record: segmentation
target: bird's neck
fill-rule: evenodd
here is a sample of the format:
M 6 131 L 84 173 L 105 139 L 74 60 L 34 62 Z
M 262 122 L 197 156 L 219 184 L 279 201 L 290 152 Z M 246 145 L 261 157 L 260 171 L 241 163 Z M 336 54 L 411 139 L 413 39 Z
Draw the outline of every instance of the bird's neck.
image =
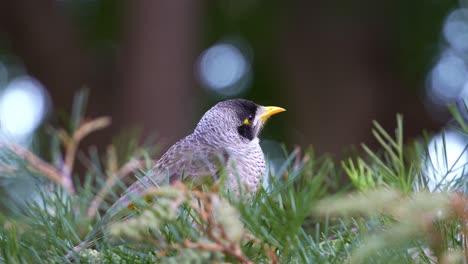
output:
M 237 154 L 248 154 L 253 152 L 257 152 L 259 149 L 261 152 L 261 148 L 259 142 L 259 138 L 257 137 L 252 140 L 248 142 L 243 142 L 239 144 L 234 145 L 230 144 L 226 146 L 226 149 L 230 152 L 234 152 Z

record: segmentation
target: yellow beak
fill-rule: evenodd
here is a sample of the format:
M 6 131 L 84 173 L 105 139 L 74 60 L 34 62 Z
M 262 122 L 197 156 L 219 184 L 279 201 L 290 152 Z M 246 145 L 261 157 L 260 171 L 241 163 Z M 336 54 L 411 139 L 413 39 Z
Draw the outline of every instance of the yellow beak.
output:
M 286 111 L 284 108 L 273 106 L 264 106 L 265 112 L 258 117 L 264 122 L 271 116 L 278 113 Z

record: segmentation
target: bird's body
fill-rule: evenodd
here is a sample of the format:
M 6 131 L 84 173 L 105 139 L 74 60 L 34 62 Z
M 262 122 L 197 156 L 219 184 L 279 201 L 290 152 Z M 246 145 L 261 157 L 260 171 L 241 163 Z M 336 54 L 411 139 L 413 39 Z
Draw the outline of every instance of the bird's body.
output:
M 182 139 L 169 148 L 165 154 L 161 157 L 153 169 L 142 178 L 130 186 L 122 197 L 111 206 L 100 222 L 106 222 L 123 209 L 131 205 L 133 200 L 144 194 L 145 188 L 187 180 L 195 181 L 204 177 L 213 177 L 217 180 L 222 174 L 227 176 L 225 183 L 228 190 L 238 194 L 241 187 L 244 192 L 253 193 L 258 192 L 265 169 L 265 162 L 264 155 L 260 146 L 258 136 L 266 120 L 272 115 L 284 111 L 283 108 L 271 106 L 267 107 L 258 105 L 250 101 L 241 99 L 233 99 L 218 103 L 204 114 L 193 133 Z M 66 255 L 67 260 L 71 258 L 73 254 L 79 252 L 88 245 L 86 241 L 76 247 Z M 88 235 L 92 237 L 92 233 Z
M 132 200 L 141 195 L 148 186 L 166 184 L 188 179 L 194 181 L 201 177 L 212 177 L 219 178 L 221 172 L 226 174 L 226 187 L 230 192 L 239 193 L 239 187 L 250 193 L 254 193 L 258 191 L 266 167 L 264 156 L 257 137 L 266 119 L 274 114 L 285 110 L 278 107 L 264 107 L 247 100 L 239 99 L 234 99 L 220 102 L 204 114 L 193 133 L 174 144 L 159 160 L 153 169 L 144 177 L 129 187 L 125 194 L 112 206 L 110 211 L 116 212 L 130 204 Z

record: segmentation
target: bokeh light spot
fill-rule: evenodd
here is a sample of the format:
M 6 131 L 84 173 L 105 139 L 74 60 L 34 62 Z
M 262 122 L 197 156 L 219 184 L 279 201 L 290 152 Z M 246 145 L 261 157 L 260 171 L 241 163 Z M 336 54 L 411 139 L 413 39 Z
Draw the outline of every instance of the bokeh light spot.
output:
M 462 114 L 466 119 L 468 113 L 460 102 L 466 102 L 468 98 L 468 71 L 467 67 L 468 41 L 468 8 L 459 8 L 452 11 L 447 17 L 444 22 L 443 29 L 443 35 L 446 41 L 446 45 L 442 48 L 442 53 L 439 60 L 434 66 L 427 79 L 426 96 L 426 105 L 427 109 L 432 115 L 432 116 L 440 121 L 447 121 L 448 117 L 447 104 L 456 104 Z
M 457 56 L 452 52 L 447 52 L 435 66 L 431 74 L 431 84 L 427 95 L 430 96 L 433 102 L 443 104 L 458 99 L 466 82 L 467 70 L 463 59 Z
M 459 132 L 453 131 L 448 131 L 443 134 L 438 134 L 432 138 L 428 146 L 428 156 L 426 157 L 424 167 L 428 182 L 428 186 L 431 191 L 436 190 L 438 186 L 442 187 L 453 182 L 463 176 L 465 170 L 468 163 L 468 153 L 466 149 L 468 142 L 468 138 Z
M 212 46 L 202 53 L 199 59 L 198 68 L 198 74 L 203 86 L 211 90 L 224 95 L 234 95 L 246 88 L 245 82 L 241 81 L 246 78 L 250 70 L 250 64 L 240 49 L 233 45 L 228 43 L 221 43 Z
M 21 143 L 29 137 L 40 124 L 47 111 L 47 97 L 43 86 L 36 80 L 30 77 L 20 77 L 10 82 L 0 94 L 0 130 L 3 137 L 10 141 Z
M 464 8 L 453 10 L 447 18 L 445 22 L 443 32 L 446 39 L 455 50 L 462 52 L 468 51 L 468 9 Z

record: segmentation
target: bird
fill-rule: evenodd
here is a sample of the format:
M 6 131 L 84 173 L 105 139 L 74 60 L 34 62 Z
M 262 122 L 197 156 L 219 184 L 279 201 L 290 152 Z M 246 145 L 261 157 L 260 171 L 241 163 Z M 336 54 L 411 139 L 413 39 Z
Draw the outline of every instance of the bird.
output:
M 193 132 L 177 142 L 166 151 L 151 170 L 127 188 L 123 195 L 109 208 L 99 223 L 105 223 L 126 208 L 131 208 L 134 201 L 142 196 L 148 188 L 189 180 L 196 181 L 201 178 L 211 177 L 218 181 L 224 172 L 225 178 L 224 182 L 228 191 L 237 194 L 243 191 L 250 194 L 255 193 L 259 190 L 266 170 L 266 164 L 264 155 L 259 143 L 259 135 L 267 120 L 273 115 L 286 111 L 284 108 L 275 106 L 263 106 L 246 99 L 229 99 L 218 103 L 207 111 L 201 118 Z M 85 241 L 67 253 L 66 259 L 70 260 L 74 255 L 94 242 L 86 241 L 95 235 L 98 229 L 93 232 L 89 233 Z
M 126 191 L 108 210 L 112 215 L 131 205 L 133 201 L 141 196 L 148 187 L 189 180 L 197 181 L 201 178 L 214 177 L 217 181 L 223 172 L 226 176 L 225 182 L 227 191 L 237 194 L 241 192 L 250 193 L 256 193 L 261 185 L 262 179 L 265 173 L 266 167 L 265 157 L 259 143 L 259 135 L 267 120 L 273 115 L 286 111 L 284 108 L 276 106 L 263 106 L 246 99 L 230 99 L 218 103 L 204 114 L 191 134 L 178 141 L 165 152 L 154 167 L 143 177 L 131 185 Z

